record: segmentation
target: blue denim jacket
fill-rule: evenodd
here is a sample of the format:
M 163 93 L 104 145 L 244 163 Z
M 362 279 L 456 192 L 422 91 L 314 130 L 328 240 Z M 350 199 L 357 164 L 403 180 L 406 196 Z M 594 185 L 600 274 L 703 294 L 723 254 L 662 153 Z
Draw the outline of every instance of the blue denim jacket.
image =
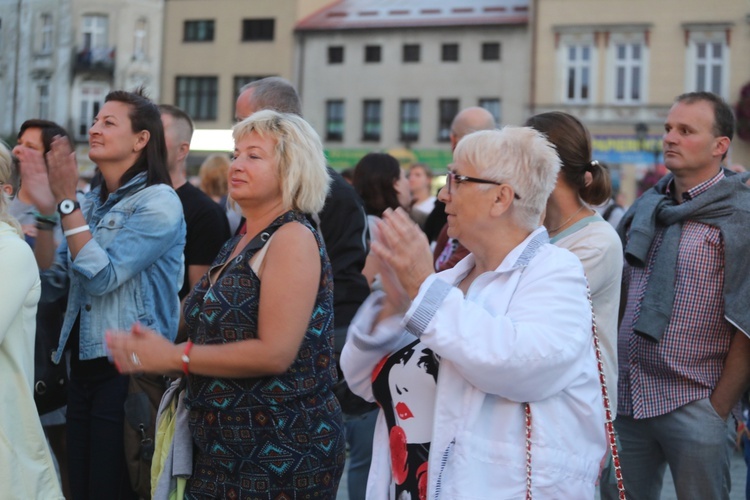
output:
M 176 336 L 179 318 L 178 291 L 184 279 L 183 254 L 186 230 L 181 202 L 173 189 L 167 185 L 161 184 L 145 187 L 145 173 L 141 173 L 109 196 L 103 205 L 100 200 L 100 189 L 96 188 L 86 194 L 82 202 L 82 211 L 91 229 L 93 237 L 71 262 L 66 240 L 58 248 L 53 265 L 42 274 L 43 288 L 43 300 L 53 300 L 68 291 L 67 308 L 57 351 L 53 355 L 53 362 L 59 362 L 76 318 L 80 314 L 80 360 L 106 357 L 105 332 L 110 329 L 129 330 L 135 321 L 154 329 L 172 341 Z

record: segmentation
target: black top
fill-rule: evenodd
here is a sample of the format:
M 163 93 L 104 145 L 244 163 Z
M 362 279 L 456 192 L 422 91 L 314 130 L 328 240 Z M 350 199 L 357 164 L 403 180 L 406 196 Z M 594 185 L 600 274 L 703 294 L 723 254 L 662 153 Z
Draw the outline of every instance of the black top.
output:
M 357 310 L 369 294 L 369 285 L 362 273 L 368 250 L 366 217 L 361 200 L 353 188 L 339 173 L 328 167 L 331 180 L 330 190 L 323 209 L 319 214 L 319 226 L 333 270 L 334 286 L 334 320 L 336 328 L 348 326 Z
M 213 261 L 225 242 L 231 237 L 229 226 L 224 210 L 215 202 L 198 188 L 187 182 L 176 190 L 182 204 L 186 223 L 185 272 L 184 282 L 179 294 L 180 301 L 190 292 L 188 266 L 193 265 L 210 265 Z

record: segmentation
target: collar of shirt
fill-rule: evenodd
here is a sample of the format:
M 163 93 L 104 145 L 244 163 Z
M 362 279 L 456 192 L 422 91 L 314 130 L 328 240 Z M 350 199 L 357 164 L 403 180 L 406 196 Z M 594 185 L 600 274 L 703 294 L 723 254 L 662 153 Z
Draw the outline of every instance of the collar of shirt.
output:
M 703 193 L 725 178 L 724 170 L 720 169 L 718 173 L 713 177 L 695 186 L 682 194 L 683 201 L 689 201 Z M 674 189 L 674 179 L 672 179 L 666 188 L 666 193 L 668 196 L 672 196 Z

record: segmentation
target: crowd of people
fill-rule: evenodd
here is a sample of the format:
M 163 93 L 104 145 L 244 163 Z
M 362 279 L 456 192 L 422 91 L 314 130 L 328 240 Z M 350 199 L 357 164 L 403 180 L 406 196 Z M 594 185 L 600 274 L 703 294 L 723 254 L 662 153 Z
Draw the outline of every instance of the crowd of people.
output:
M 74 148 L 64 128 L 42 119 L 24 122 L 13 150 L 0 146 L 0 271 L 13 286 L 0 289 L 0 368 L 4 406 L 0 413 L 0 475 L 8 498 L 134 499 L 139 498 L 335 498 L 346 466 L 350 500 L 411 499 L 625 498 L 658 499 L 668 465 L 680 499 L 729 499 L 729 466 L 737 432 L 736 409 L 750 383 L 750 319 L 743 298 L 748 296 L 745 226 L 750 208 L 750 174 L 730 171 L 724 163 L 735 131 L 731 108 L 719 97 L 702 91 L 678 96 L 664 123 L 664 166 L 670 172 L 626 210 L 616 203 L 608 167 L 593 158 L 590 133 L 577 117 L 563 112 L 538 113 L 521 125 L 499 128 L 489 111 L 473 106 L 456 114 L 450 134 L 453 159 L 438 192 L 430 165 L 403 165 L 388 153 L 368 153 L 344 177 L 327 165 L 321 139 L 302 116 L 299 97 L 290 82 L 273 76 L 245 85 L 237 98 L 233 156 L 210 156 L 201 167 L 198 188 L 189 182 L 186 169 L 194 123 L 179 107 L 153 104 L 140 90 L 110 92 L 89 130 L 89 159 L 97 166 L 90 190 L 82 193 Z M 172 396 L 178 431 L 156 433 Z M 41 371 L 61 367 L 60 386 L 40 391 Z

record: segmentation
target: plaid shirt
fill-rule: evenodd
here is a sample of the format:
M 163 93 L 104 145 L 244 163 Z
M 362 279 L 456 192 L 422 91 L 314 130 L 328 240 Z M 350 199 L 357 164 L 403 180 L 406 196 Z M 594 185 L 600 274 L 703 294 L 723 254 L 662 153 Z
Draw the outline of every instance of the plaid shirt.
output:
M 721 376 L 731 339 L 736 329 L 724 319 L 724 247 L 719 228 L 688 220 L 683 225 L 679 245 L 675 281 L 675 294 L 672 315 L 662 338 L 657 344 L 634 333 L 633 326 L 639 317 L 641 305 L 657 254 L 662 243 L 663 229 L 658 229 L 648 254 L 647 265 L 642 268 L 626 266 L 624 270 L 624 280 L 628 290 L 626 310 L 619 330 L 618 347 L 619 380 L 618 387 L 618 413 L 640 419 L 662 415 L 693 401 L 709 397 Z M 721 170 L 715 177 L 693 188 L 683 195 L 684 204 L 705 192 L 725 177 Z

